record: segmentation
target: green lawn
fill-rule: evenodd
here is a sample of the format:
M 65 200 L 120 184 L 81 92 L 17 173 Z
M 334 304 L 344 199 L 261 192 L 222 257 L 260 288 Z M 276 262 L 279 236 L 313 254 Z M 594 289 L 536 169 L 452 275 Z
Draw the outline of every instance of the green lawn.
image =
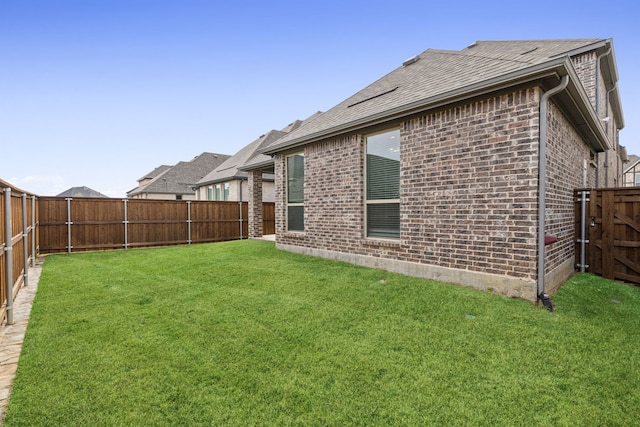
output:
M 561 425 L 637 425 L 640 416 L 640 289 L 586 275 L 577 275 L 554 296 L 555 314 L 526 302 L 454 286 L 276 250 L 271 242 L 242 241 L 190 246 L 50 256 L 44 265 L 6 418 L 5 426 L 39 426 L 338 425 L 455 425 Z

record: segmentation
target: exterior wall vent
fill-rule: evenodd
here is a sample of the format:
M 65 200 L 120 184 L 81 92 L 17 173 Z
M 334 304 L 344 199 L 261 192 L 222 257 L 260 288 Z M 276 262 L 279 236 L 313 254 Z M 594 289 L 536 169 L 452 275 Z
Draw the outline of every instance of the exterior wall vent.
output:
M 420 55 L 416 55 L 406 60 L 402 63 L 402 66 L 405 67 L 412 64 L 416 62 L 420 59 Z

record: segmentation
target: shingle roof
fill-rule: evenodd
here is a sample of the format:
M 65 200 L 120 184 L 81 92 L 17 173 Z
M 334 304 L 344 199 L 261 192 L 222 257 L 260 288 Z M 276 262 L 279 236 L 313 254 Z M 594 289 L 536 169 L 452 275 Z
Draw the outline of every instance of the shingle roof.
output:
M 78 187 L 73 187 L 57 195 L 56 197 L 91 197 L 105 198 L 109 197 L 105 195 L 88 187 L 84 186 Z
M 281 138 L 288 133 L 283 131 L 271 130 L 241 149 L 238 153 L 230 157 L 221 164 L 214 170 L 209 173 L 197 182 L 198 185 L 205 185 L 235 179 L 246 178 L 249 173 L 237 169 L 255 156 L 257 151 L 267 146 Z M 268 158 L 268 156 L 260 155 Z
M 167 165 L 162 165 L 157 167 L 153 170 L 137 180 L 140 181 L 147 179 L 152 179 L 156 177 L 167 170 L 173 166 Z
M 160 173 L 147 184 L 133 190 L 128 193 L 129 196 L 144 193 L 194 194 L 193 186 L 208 173 L 217 167 L 230 157 L 227 155 L 205 152 L 190 161 L 177 163 L 176 165 Z
M 596 47 L 607 41 L 603 39 L 576 39 L 566 40 L 483 41 L 479 41 L 460 51 L 429 49 L 407 61 L 401 66 L 324 113 L 314 120 L 308 122 L 265 149 L 264 153 L 272 153 L 284 148 L 343 129 L 351 124 L 366 125 L 367 121 L 383 117 L 392 112 L 401 112 L 413 105 L 420 105 L 433 99 L 443 100 L 452 94 L 463 94 L 475 87 L 537 70 L 552 62 L 562 63 L 568 53 L 581 51 Z
M 272 162 L 272 157 L 260 153 L 261 150 L 281 139 L 289 133 L 297 129 L 305 123 L 322 113 L 318 112 L 303 120 L 296 120 L 280 130 L 271 130 L 243 148 L 237 153 L 228 159 L 222 164 L 198 182 L 198 185 L 204 185 L 236 179 L 246 178 L 248 174 L 243 166 Z M 266 176 L 268 179 L 272 176 Z

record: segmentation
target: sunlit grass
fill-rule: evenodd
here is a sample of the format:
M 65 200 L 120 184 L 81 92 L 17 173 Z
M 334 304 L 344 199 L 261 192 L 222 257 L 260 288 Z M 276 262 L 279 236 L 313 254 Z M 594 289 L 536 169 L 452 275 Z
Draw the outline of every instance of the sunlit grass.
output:
M 5 422 L 6 426 L 66 425 L 155 425 L 597 425 L 632 425 L 640 416 L 640 361 L 640 289 L 588 275 L 577 275 L 554 296 L 555 314 L 527 303 L 464 288 L 276 250 L 270 242 L 245 241 L 167 248 L 52 256 L 45 262 Z

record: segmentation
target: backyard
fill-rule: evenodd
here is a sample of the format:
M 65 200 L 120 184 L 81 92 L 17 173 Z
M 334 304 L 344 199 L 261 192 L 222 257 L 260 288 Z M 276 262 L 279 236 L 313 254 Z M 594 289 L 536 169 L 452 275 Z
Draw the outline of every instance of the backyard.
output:
M 49 256 L 45 262 L 32 311 L 4 426 L 240 425 L 633 425 L 640 417 L 640 289 L 587 274 L 575 275 L 554 297 L 555 313 L 528 303 L 466 288 L 280 251 L 270 242 L 246 241 Z

